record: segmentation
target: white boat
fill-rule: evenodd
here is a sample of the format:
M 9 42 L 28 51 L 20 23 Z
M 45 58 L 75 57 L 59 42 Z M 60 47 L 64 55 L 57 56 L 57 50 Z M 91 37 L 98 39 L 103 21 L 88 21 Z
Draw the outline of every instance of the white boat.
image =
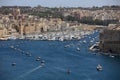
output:
M 31 54 L 28 52 L 26 52 L 26 56 L 27 54 L 30 58 Z
M 14 46 L 10 46 L 10 48 L 14 48 Z
M 80 48 L 78 46 L 77 50 L 80 51 Z
M 93 43 L 95 41 L 92 40 L 89 42 Z
M 70 47 L 70 45 L 66 45 L 64 46 L 65 48 Z
M 85 39 L 83 42 L 83 43 L 87 43 Z
M 41 57 L 37 57 L 36 60 L 36 61 L 40 61 Z
M 10 40 L 16 40 L 18 38 L 15 36 L 11 36 L 7 38 Z
M 109 56 L 109 57 L 114 58 L 116 56 L 110 55 Z
M 97 43 L 93 45 L 89 48 L 89 50 L 94 51 L 99 51 L 99 44 Z
M 43 61 L 42 59 L 41 63 L 45 63 L 44 59 Z
M 60 39 L 59 37 L 59 41 L 63 41 L 65 40 L 61 37 Z
M 102 67 L 99 63 L 96 68 L 98 71 L 102 71 Z

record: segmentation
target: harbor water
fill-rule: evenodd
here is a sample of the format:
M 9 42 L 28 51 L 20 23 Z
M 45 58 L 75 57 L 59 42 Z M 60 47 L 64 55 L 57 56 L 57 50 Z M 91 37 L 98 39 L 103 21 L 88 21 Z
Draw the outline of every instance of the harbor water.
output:
M 118 57 L 111 57 L 99 54 L 98 52 L 93 52 L 89 51 L 89 47 L 97 41 L 98 41 L 98 32 L 95 33 L 91 34 L 90 34 L 79 40 L 63 41 L 52 41 L 28 40 L 16 40 L 0 41 L 0 80 L 120 80 L 120 58 Z M 102 67 L 102 71 L 98 71 L 97 72 L 96 67 L 99 63 Z M 15 63 L 14 64 L 14 65 L 11 64 Z

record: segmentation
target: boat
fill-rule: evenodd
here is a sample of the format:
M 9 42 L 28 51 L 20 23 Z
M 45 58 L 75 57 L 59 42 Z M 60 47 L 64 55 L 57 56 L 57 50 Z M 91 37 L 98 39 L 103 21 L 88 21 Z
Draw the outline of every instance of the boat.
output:
M 36 60 L 36 61 L 40 61 L 41 57 L 37 57 Z
M 15 61 L 13 64 L 12 62 L 12 66 L 16 66 L 16 65 Z
M 14 46 L 10 46 L 10 48 L 14 48 Z
M 98 52 L 100 50 L 99 47 L 99 43 L 97 43 L 93 45 L 89 48 L 90 51 L 94 51 Z
M 95 41 L 92 40 L 89 42 L 93 43 Z
M 65 40 L 61 37 L 60 39 L 59 37 L 59 41 L 63 41 Z
M 41 65 L 39 66 L 44 67 L 45 65 L 45 63 L 41 63 Z
M 70 45 L 66 45 L 64 46 L 65 48 L 70 47 Z
M 41 60 L 37 58 L 36 61 L 40 61 Z
M 45 63 L 44 59 L 43 61 L 42 59 L 41 63 Z
M 30 57 L 31 57 L 31 53 L 27 52 L 26 55 Z
M 109 57 L 114 58 L 116 56 L 110 55 L 109 56 Z
M 80 48 L 78 46 L 77 51 L 80 51 Z
M 41 57 L 37 57 L 40 59 L 41 59 Z
M 83 43 L 87 43 L 85 39 L 83 42 Z
M 96 68 L 98 71 L 102 71 L 102 67 L 99 63 Z

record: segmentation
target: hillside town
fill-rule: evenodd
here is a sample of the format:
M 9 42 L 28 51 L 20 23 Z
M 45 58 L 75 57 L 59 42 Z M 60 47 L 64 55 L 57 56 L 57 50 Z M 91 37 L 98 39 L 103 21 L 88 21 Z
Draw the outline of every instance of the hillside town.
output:
M 120 80 L 120 0 L 0 0 L 0 80 Z
M 97 7 L 93 8 L 63 8 L 61 7 L 57 8 L 53 8 L 43 7 L 39 5 L 40 6 L 35 7 L 25 6 L 1 6 L 0 9 L 0 38 L 1 40 L 16 39 L 28 39 L 47 40 L 64 40 L 79 39 L 85 35 L 90 34 L 95 30 L 100 27 L 103 26 L 108 26 L 108 24 L 115 24 L 119 22 L 120 18 L 120 7 L 118 6 L 109 6 L 98 8 Z

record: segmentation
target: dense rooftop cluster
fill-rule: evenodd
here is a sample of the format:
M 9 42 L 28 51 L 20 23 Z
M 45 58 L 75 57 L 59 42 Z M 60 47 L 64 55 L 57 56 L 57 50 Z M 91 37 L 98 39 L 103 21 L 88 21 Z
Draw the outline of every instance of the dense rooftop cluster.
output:
M 23 6 L 4 6 L 0 7 L 0 38 L 3 37 L 3 38 L 11 36 L 15 36 L 19 37 L 21 36 L 35 34 L 39 34 L 47 32 L 65 31 L 85 30 L 94 30 L 96 25 L 107 25 L 110 23 L 116 23 L 119 21 L 120 17 L 120 8 L 119 6 L 115 6 L 107 7 L 109 6 L 98 8 L 99 7 L 87 8 L 66 8 L 62 7 L 58 8 L 51 8 L 39 6 L 35 7 Z M 85 24 L 82 24 L 83 23 Z

